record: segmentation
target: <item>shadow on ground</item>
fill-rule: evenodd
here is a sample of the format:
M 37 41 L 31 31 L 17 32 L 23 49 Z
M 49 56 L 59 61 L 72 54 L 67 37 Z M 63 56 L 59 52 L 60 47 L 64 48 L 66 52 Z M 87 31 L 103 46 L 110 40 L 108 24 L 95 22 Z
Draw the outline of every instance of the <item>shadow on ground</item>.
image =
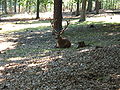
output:
M 16 47 L 13 49 L 5 51 L 4 52 L 0 54 L 0 65 L 1 63 L 0 72 L 0 89 L 3 90 L 16 90 L 20 89 L 27 90 L 31 89 L 40 90 L 83 90 L 91 89 L 94 90 L 107 90 L 105 89 L 114 90 L 119 90 L 120 88 L 120 53 L 120 46 L 119 41 L 120 35 L 120 29 L 119 25 L 101 24 L 94 24 L 95 27 L 90 27 L 91 24 L 81 25 L 81 23 L 76 23 L 78 24 L 72 25 L 69 27 L 68 31 L 65 32 L 63 36 L 64 36 L 70 39 L 72 43 L 72 47 L 68 49 L 55 49 L 54 46 L 55 42 L 53 36 L 51 35 L 51 31 L 49 27 L 41 29 L 37 28 L 29 28 L 24 30 L 20 32 L 16 32 L 9 34 L 4 35 L 7 37 L 14 37 L 12 38 L 8 38 L 7 41 L 16 43 Z M 82 48 L 76 49 L 78 41 L 85 41 L 86 44 L 91 44 L 89 45 L 91 46 Z M 96 46 L 100 46 L 101 47 L 96 47 Z

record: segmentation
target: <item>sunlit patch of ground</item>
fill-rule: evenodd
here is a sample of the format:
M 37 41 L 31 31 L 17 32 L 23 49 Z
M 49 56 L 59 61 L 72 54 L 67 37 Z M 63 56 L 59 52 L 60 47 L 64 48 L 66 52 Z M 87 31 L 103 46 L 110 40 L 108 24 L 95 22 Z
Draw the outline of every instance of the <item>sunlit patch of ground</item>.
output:
M 93 17 L 87 18 L 86 22 L 87 21 L 93 21 L 98 22 L 102 21 L 111 23 L 115 22 L 113 23 L 117 22 L 115 23 L 120 23 L 120 17 L 119 19 L 120 15 L 104 15 L 106 16 Z
M 0 52 L 6 50 L 10 49 L 14 49 L 16 45 L 16 43 L 12 42 L 3 42 L 1 43 L 0 44 Z
M 13 49 L 16 47 L 17 43 L 15 42 L 9 41 L 7 41 L 11 39 L 12 40 L 16 40 L 18 38 L 14 38 L 9 36 L 10 37 L 4 36 L 1 35 L 0 38 L 0 53 L 2 53 L 6 50 Z
M 52 25 L 48 22 L 49 23 L 30 23 L 34 21 L 32 20 L 28 22 L 31 22 L 27 24 L 22 23 L 24 24 L 18 24 L 20 23 L 17 24 L 9 22 L 6 23 L 4 22 L 0 24 L 0 30 L 1 28 L 0 33 L 5 33 L 3 32 L 18 30 L 28 28 L 35 28 L 41 26 L 48 26 Z M 94 17 L 88 17 L 87 16 L 86 21 L 93 21 L 97 22 L 101 21 L 106 22 L 114 22 L 119 23 L 120 21 L 120 17 L 119 19 L 120 15 L 114 14 L 110 15 L 108 14 L 102 15 L 104 14 L 100 14 Z M 35 15 L 23 14 L 16 14 L 18 15 L 14 15 L 11 17 L 4 17 L 1 19 L 15 19 L 18 18 L 16 19 L 21 18 L 26 18 L 35 17 Z M 46 12 L 48 13 L 41 13 L 40 16 L 42 18 L 52 18 L 52 13 Z M 71 20 L 72 23 L 79 21 L 77 20 L 72 20 L 74 21 Z M 36 21 L 38 20 L 33 20 Z
M 4 33 L 4 32 L 17 30 L 17 31 L 21 29 L 30 28 L 35 28 L 41 26 L 50 26 L 50 23 L 46 23 L 32 24 L 26 24 L 28 25 L 24 24 L 16 24 L 18 25 L 9 23 L 7 24 L 5 24 L 1 26 L 0 27 L 1 28 L 3 29 L 0 31 L 0 33 Z

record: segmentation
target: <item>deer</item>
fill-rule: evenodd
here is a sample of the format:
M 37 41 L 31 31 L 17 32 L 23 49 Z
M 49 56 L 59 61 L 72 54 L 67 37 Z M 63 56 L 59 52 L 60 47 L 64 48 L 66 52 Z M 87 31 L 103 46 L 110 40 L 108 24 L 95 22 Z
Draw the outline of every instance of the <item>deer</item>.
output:
M 55 21 L 52 22 L 51 20 L 50 23 L 51 21 L 51 25 L 53 29 L 56 41 L 55 49 L 56 48 L 67 48 L 71 47 L 71 44 L 70 40 L 69 40 L 66 38 L 64 38 L 61 36 L 67 28 L 69 26 L 70 22 L 71 21 L 66 20 L 66 24 L 67 23 L 65 27 L 63 28 L 65 29 L 63 29 L 58 32 L 58 31 L 54 29 L 54 24 L 53 24 Z

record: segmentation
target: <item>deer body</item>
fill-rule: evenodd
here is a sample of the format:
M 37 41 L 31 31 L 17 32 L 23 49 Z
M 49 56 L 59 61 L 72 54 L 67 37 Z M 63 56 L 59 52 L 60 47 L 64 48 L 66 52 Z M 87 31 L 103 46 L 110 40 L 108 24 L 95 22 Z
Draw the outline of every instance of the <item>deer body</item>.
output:
M 68 39 L 60 37 L 59 38 L 58 40 L 57 38 L 57 43 L 55 47 L 58 48 L 67 48 L 71 47 L 71 43 Z

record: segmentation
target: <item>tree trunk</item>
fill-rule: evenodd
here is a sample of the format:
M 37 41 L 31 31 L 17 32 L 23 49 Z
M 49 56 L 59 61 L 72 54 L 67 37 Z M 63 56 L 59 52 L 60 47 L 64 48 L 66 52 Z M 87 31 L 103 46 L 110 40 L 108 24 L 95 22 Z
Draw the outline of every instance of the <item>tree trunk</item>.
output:
M 99 14 L 100 4 L 99 0 L 96 0 L 95 3 L 95 8 L 96 14 Z
M 21 5 L 19 3 L 18 10 L 19 14 L 21 11 Z
M 54 0 L 54 29 L 59 32 L 60 32 L 61 29 L 62 31 L 62 0 Z
M 92 0 L 88 0 L 88 4 L 87 11 L 90 12 L 92 11 Z
M 86 19 L 86 1 L 88 0 L 82 0 L 82 6 L 81 17 L 79 21 L 80 22 L 81 21 L 85 21 Z
M 80 4 L 79 0 L 77 0 L 77 5 L 76 16 L 79 16 L 79 4 L 80 6 L 79 2 Z
M 26 3 L 26 10 L 25 10 L 27 13 L 28 9 L 29 1 L 27 0 Z
M 30 14 L 31 11 L 31 1 L 29 1 L 29 5 L 28 10 Z
M 10 4 L 9 9 L 10 9 L 10 13 L 12 13 L 12 0 L 10 0 Z
M 39 12 L 40 0 L 37 0 L 37 8 L 36 19 L 39 19 Z
M 71 14 L 73 11 L 73 3 L 71 3 L 69 7 Z
M 1 3 L 2 7 L 2 13 L 4 13 L 4 1 L 1 1 L 2 5 Z
M 4 0 L 4 10 L 5 14 L 8 14 L 7 9 L 7 0 Z
M 14 0 L 14 13 L 18 12 L 17 11 L 17 0 Z

